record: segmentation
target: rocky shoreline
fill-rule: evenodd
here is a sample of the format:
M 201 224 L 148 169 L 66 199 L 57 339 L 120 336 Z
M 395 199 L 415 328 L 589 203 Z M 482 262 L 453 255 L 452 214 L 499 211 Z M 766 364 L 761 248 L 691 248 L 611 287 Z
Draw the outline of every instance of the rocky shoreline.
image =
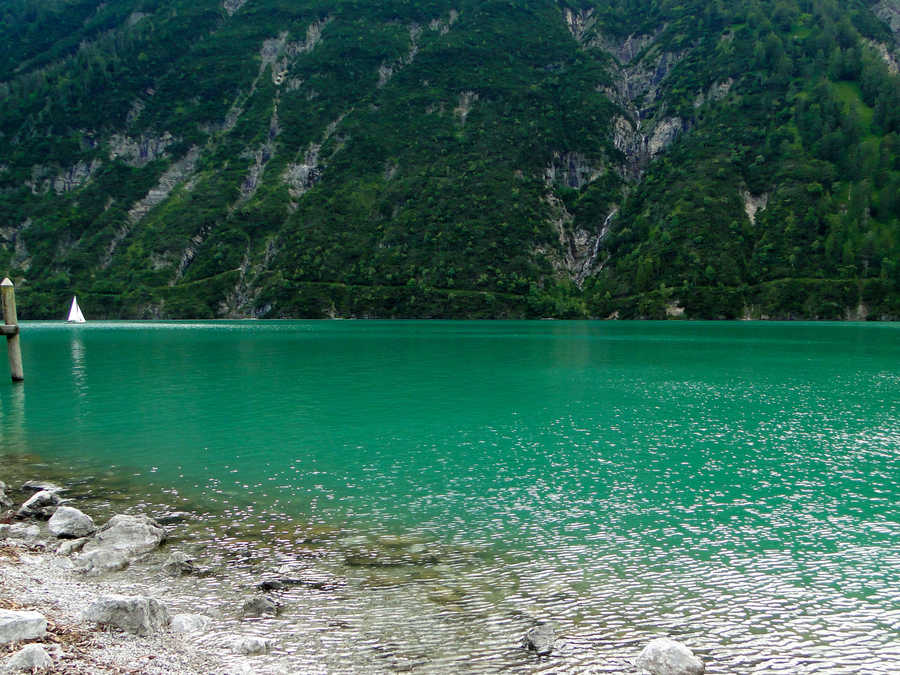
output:
M 164 602 L 154 597 L 128 594 L 115 579 L 98 578 L 102 573 L 122 569 L 142 555 L 162 545 L 168 533 L 156 520 L 146 516 L 115 515 L 102 528 L 95 527 L 91 518 L 76 508 L 64 505 L 63 489 L 51 484 L 28 482 L 15 492 L 0 481 L 0 579 L 0 672 L 116 673 L 252 673 L 250 664 L 226 663 L 218 650 L 204 648 L 185 637 L 210 625 L 201 615 L 170 614 Z M 15 497 L 30 495 L 18 506 Z
M 122 673 L 257 673 L 257 660 L 277 648 L 276 642 L 254 631 L 239 632 L 241 627 L 277 617 L 283 608 L 276 593 L 293 587 L 332 592 L 341 587 L 340 580 L 299 576 L 285 568 L 260 580 L 224 612 L 237 617 L 238 624 L 207 613 L 178 611 L 172 604 L 183 605 L 173 584 L 178 579 L 203 577 L 207 572 L 180 549 L 163 558 L 160 549 L 192 515 L 186 512 L 170 512 L 151 516 L 117 513 L 99 528 L 91 516 L 68 504 L 65 489 L 51 483 L 30 480 L 13 490 L 0 480 L 0 672 Z M 654 675 L 700 675 L 705 666 L 685 645 L 664 637 L 651 641 L 631 664 L 630 672 Z M 536 661 L 551 657 L 558 638 L 550 622 L 537 624 L 524 635 L 518 648 L 531 653 Z M 134 578 L 124 579 L 121 572 L 135 564 L 146 564 L 150 557 L 159 577 L 173 583 L 135 583 Z M 391 562 L 358 554 L 346 557 L 345 564 L 357 567 L 387 565 Z M 428 670 L 425 660 L 390 664 L 388 671 Z M 417 564 L 434 564 L 436 557 L 413 546 L 411 554 Z M 363 667 L 331 668 L 324 664 L 320 672 L 359 672 Z M 293 672 L 280 666 L 275 672 Z M 374 665 L 369 672 L 385 670 Z

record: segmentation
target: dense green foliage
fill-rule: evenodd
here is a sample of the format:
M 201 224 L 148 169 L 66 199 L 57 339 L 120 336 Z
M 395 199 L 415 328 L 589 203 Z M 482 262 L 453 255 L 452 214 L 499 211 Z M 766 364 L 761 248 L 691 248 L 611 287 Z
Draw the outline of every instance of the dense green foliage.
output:
M 23 317 L 59 317 L 67 297 L 77 292 L 89 317 L 346 316 L 494 317 L 557 316 L 687 317 L 900 317 L 900 79 L 892 70 L 898 39 L 863 0 L 679 0 L 457 0 L 252 0 L 246 3 L 209 0 L 9 0 L 0 11 L 0 262 L 20 288 Z

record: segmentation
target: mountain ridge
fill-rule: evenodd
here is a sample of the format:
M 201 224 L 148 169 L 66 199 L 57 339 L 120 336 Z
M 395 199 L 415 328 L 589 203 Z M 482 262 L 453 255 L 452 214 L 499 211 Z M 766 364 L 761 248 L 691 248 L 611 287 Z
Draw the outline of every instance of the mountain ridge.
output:
M 77 292 L 89 317 L 161 318 L 374 316 L 378 317 L 900 318 L 900 84 L 896 71 L 900 14 L 896 2 L 766 1 L 738 2 L 458 2 L 340 2 L 128 0 L 108 5 L 90 0 L 17 0 L 4 10 L 0 80 L 0 254 L 20 289 L 22 314 L 30 318 L 55 318 L 66 296 Z

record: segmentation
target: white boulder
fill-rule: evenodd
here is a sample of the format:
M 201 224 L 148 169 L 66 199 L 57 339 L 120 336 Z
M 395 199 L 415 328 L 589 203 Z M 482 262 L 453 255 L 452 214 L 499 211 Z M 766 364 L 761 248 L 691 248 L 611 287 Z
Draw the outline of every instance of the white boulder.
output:
M 170 627 L 173 632 L 178 633 L 185 633 L 196 632 L 204 630 L 210 625 L 211 619 L 205 615 L 197 614 L 176 614 L 171 617 Z
M 59 506 L 54 513 L 48 522 L 48 526 L 51 533 L 60 538 L 78 538 L 86 536 L 97 530 L 91 517 L 85 514 L 75 507 Z
M 135 557 L 153 550 L 160 546 L 166 537 L 165 530 L 151 518 L 144 516 L 115 515 L 82 547 L 82 552 L 75 560 L 76 569 L 93 574 L 122 569 Z
M 47 621 L 40 613 L 33 611 L 17 611 L 0 609 L 0 644 L 32 639 L 41 638 L 46 634 Z
M 688 647 L 681 643 L 666 637 L 655 639 L 648 643 L 636 660 L 635 664 L 642 675 L 703 675 L 705 669 L 703 663 L 696 657 Z
M 6 666 L 9 671 L 22 671 L 33 672 L 37 670 L 48 670 L 53 668 L 53 660 L 44 648 L 38 644 L 29 644 L 12 656 L 7 662 Z
M 168 611 L 164 605 L 155 599 L 144 596 L 131 596 L 112 594 L 101 597 L 92 603 L 83 613 L 83 618 L 90 622 L 117 627 L 128 632 L 140 635 L 148 635 L 166 628 L 170 621 Z

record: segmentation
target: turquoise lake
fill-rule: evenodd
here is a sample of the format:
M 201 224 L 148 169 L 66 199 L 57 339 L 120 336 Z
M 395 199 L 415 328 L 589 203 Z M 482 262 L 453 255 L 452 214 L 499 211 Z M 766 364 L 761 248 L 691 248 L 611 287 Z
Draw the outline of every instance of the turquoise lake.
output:
M 283 616 L 252 628 L 279 636 L 279 648 L 259 661 L 261 672 L 440 671 L 625 672 L 645 642 L 664 633 L 688 643 L 714 673 L 900 673 L 900 324 L 657 322 L 246 322 L 27 323 L 21 328 L 26 383 L 0 385 L 0 430 L 6 483 L 33 476 L 70 480 L 72 495 L 101 510 L 180 509 L 204 515 L 181 542 L 217 573 L 182 590 L 207 608 L 281 566 L 290 565 L 328 583 L 285 593 Z M 560 637 L 555 655 L 542 660 L 523 652 L 517 641 L 537 621 L 553 621 Z

